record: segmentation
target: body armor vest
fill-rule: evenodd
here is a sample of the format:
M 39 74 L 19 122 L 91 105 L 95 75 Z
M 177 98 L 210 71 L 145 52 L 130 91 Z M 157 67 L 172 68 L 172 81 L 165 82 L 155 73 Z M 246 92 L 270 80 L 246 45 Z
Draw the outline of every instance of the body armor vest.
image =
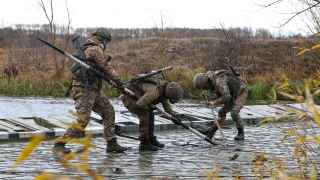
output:
M 213 71 L 214 75 L 210 76 L 209 77 L 211 81 L 216 79 L 220 77 L 218 76 L 227 76 L 227 80 L 226 78 L 228 88 L 229 88 L 230 93 L 232 97 L 232 99 L 236 99 L 239 94 L 246 88 L 246 86 L 242 80 L 237 76 L 235 75 L 231 72 L 225 70 L 221 70 L 219 71 L 214 72 Z M 216 93 L 219 91 L 216 89 L 214 89 L 213 92 Z
M 102 84 L 102 81 L 100 77 L 99 77 L 93 72 L 83 67 L 77 63 L 76 63 L 72 65 L 70 69 L 73 75 L 73 80 L 78 82 L 80 83 L 79 85 L 86 88 L 101 88 Z M 87 46 L 83 46 L 75 53 L 73 55 L 90 66 L 91 67 L 95 69 L 97 69 L 95 63 L 91 62 L 86 60 L 85 53 L 86 48 L 88 47 L 88 44 L 86 44 Z
M 165 99 L 165 92 L 166 84 L 168 83 L 167 81 L 156 78 L 147 78 L 145 79 L 140 80 L 130 83 L 128 87 L 128 88 L 134 92 L 134 93 L 140 97 L 145 93 L 143 89 L 143 84 L 150 84 L 154 85 L 158 88 L 160 96 L 157 100 L 156 102 L 152 102 L 152 104 L 157 104 L 163 100 Z

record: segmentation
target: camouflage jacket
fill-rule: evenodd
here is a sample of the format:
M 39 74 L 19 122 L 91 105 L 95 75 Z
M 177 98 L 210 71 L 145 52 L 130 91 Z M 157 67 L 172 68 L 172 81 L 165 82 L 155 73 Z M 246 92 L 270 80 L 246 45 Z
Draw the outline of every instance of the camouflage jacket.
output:
M 168 82 L 164 80 L 162 80 L 156 79 L 158 80 L 151 79 L 153 80 L 147 79 L 149 80 L 145 80 L 137 81 L 132 83 L 127 87 L 130 89 L 141 98 L 137 99 L 136 105 L 144 109 L 149 109 L 150 104 L 151 105 L 155 105 L 159 103 L 161 103 L 165 111 L 169 113 L 172 113 L 173 111 L 170 104 L 168 99 L 164 96 L 166 85 Z
M 84 56 L 84 61 L 92 67 L 98 70 L 104 74 L 105 76 L 110 78 L 114 80 L 118 86 L 121 84 L 120 80 L 112 67 L 111 68 L 110 61 L 110 56 L 106 56 L 104 53 L 104 48 L 102 44 L 94 37 L 91 37 L 82 45 L 81 50 L 83 52 Z M 85 70 L 87 71 L 81 72 L 80 71 L 81 76 L 73 74 L 73 81 L 72 85 L 75 86 L 80 86 L 87 87 L 93 89 L 100 90 L 102 87 L 102 79 L 98 77 L 92 72 Z
M 218 70 L 216 71 L 208 71 L 207 74 L 209 78 L 212 85 L 211 92 L 210 93 L 214 94 L 216 103 L 218 104 L 222 104 L 229 105 L 233 104 L 236 99 L 246 88 L 246 86 L 244 82 L 238 77 L 233 74 L 229 71 L 225 70 Z

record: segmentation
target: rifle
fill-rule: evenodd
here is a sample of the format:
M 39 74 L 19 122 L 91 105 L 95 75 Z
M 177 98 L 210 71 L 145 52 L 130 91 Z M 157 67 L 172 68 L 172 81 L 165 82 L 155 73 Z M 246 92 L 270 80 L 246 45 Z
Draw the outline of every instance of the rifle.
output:
M 218 145 L 206 136 L 197 130 L 186 124 L 182 123 L 181 119 L 179 117 L 175 117 L 168 113 L 155 106 L 156 111 L 157 110 L 161 113 L 162 113 L 164 118 L 171 120 L 174 124 L 182 126 L 184 129 L 188 130 L 197 136 L 201 138 L 209 143 L 213 145 Z
M 67 57 L 74 62 L 87 69 L 95 73 L 96 75 L 110 84 L 114 87 L 121 91 L 121 93 L 127 94 L 128 95 L 134 97 L 135 95 L 132 91 L 126 88 L 124 90 L 119 88 L 116 84 L 114 80 L 112 78 L 108 77 L 105 76 L 104 73 L 101 72 L 93 68 L 89 65 L 77 58 L 71 54 L 62 50 L 48 42 L 40 38 L 38 38 L 38 40 L 55 50 L 61 54 Z
M 234 75 L 238 77 L 241 75 L 233 68 L 233 67 L 230 63 L 230 59 L 227 57 L 225 57 L 225 60 L 228 62 L 224 64 L 228 67 L 228 68 L 233 74 Z
M 114 87 L 119 90 L 123 93 L 135 99 L 136 99 L 140 98 L 133 92 L 129 89 L 128 88 L 120 89 L 116 84 L 110 77 L 106 77 L 103 73 L 93 68 L 89 65 L 85 63 L 79 59 L 73 56 L 73 55 L 58 48 L 46 41 L 39 38 L 38 39 L 38 40 L 67 57 L 71 60 L 83 67 L 93 72 L 98 76 L 109 83 Z M 193 128 L 183 123 L 179 119 L 172 116 L 170 114 L 163 111 L 157 107 L 156 106 L 152 106 L 152 108 L 157 110 L 163 114 L 174 123 L 178 125 L 180 125 L 184 128 L 195 134 L 199 137 L 203 138 L 206 141 L 213 145 L 217 145 L 215 143 L 211 141 L 211 140 L 201 133 Z
M 173 69 L 172 68 L 172 66 L 167 66 L 169 67 L 166 67 L 156 70 L 151 71 L 150 73 L 142 74 L 139 75 L 124 83 L 125 84 L 126 84 L 140 80 L 148 78 L 163 72 L 164 71 Z

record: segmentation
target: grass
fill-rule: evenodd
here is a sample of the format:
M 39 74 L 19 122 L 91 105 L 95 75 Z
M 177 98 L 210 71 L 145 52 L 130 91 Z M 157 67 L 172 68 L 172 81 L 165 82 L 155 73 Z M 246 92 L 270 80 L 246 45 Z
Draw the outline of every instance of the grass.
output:
M 65 97 L 65 94 L 70 85 L 71 81 L 67 78 L 60 80 L 56 80 L 52 78 L 45 78 L 37 80 L 33 80 L 30 78 L 20 79 L 22 78 L 13 79 L 9 79 L 6 77 L 0 75 L 0 95 L 5 96 L 25 96 L 48 97 Z M 179 67 L 165 73 L 166 79 L 180 83 L 183 87 L 185 91 L 184 97 L 187 99 L 202 99 L 201 94 L 202 92 L 198 90 L 192 88 L 192 80 L 195 74 L 201 72 L 205 71 L 201 68 L 196 68 L 192 69 L 187 67 Z M 273 102 L 276 100 L 290 100 L 285 97 L 278 95 L 274 100 L 273 88 L 276 83 L 271 84 L 270 82 L 260 80 L 258 81 L 251 81 L 248 85 L 249 94 L 247 104 L 258 104 L 262 102 L 264 104 L 268 104 Z M 112 88 L 109 84 L 102 89 L 103 94 L 109 97 L 117 97 L 121 94 L 114 88 Z M 132 76 L 127 74 L 121 77 L 122 81 L 125 82 L 132 78 Z M 312 89 L 317 89 L 320 83 L 313 79 Z M 320 90 L 314 97 L 316 102 L 320 102 Z M 289 88 L 288 93 L 292 93 L 293 88 Z M 297 84 L 293 83 L 296 88 Z M 293 92 L 298 91 L 294 89 Z
M 65 81 L 43 80 L 19 79 L 9 79 L 5 77 L 1 77 L 0 80 L 0 95 L 9 96 L 44 96 L 59 97 L 63 97 L 66 91 L 70 84 L 70 81 L 64 80 Z
M 248 86 L 249 94 L 248 99 L 251 100 L 261 100 L 265 101 L 267 100 L 271 100 L 270 94 L 271 92 L 272 86 L 270 84 L 262 82 L 258 82 Z
M 5 77 L 0 77 L 0 95 L 5 96 L 18 96 L 22 97 L 24 96 L 47 97 L 65 97 L 65 94 L 70 85 L 71 81 L 69 80 L 59 80 L 45 79 L 41 80 L 21 79 L 9 79 Z M 119 94 L 116 89 L 109 86 L 107 86 L 103 88 L 103 93 L 107 96 L 111 97 L 115 97 L 119 96 Z

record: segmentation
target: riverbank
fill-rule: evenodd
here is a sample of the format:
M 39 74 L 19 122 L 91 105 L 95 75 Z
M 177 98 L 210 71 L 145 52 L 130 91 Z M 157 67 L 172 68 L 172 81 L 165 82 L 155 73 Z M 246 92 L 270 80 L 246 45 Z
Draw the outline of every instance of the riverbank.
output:
M 59 80 L 45 79 L 41 80 L 21 79 L 9 79 L 5 77 L 0 77 L 0 96 L 19 97 L 43 97 L 64 98 L 66 93 L 70 86 L 71 80 Z M 291 100 L 287 98 L 282 96 L 275 96 L 274 92 L 275 82 L 273 84 L 266 82 L 260 81 L 252 82 L 248 84 L 249 95 L 247 104 L 268 104 L 277 100 Z M 191 99 L 197 100 L 201 99 L 201 95 L 199 91 L 193 89 L 190 83 L 193 80 L 190 78 L 186 78 L 188 79 L 176 80 L 184 87 L 185 91 L 185 99 L 193 100 Z M 119 96 L 117 90 L 109 86 L 106 86 L 102 89 L 104 94 L 109 97 L 114 98 Z

